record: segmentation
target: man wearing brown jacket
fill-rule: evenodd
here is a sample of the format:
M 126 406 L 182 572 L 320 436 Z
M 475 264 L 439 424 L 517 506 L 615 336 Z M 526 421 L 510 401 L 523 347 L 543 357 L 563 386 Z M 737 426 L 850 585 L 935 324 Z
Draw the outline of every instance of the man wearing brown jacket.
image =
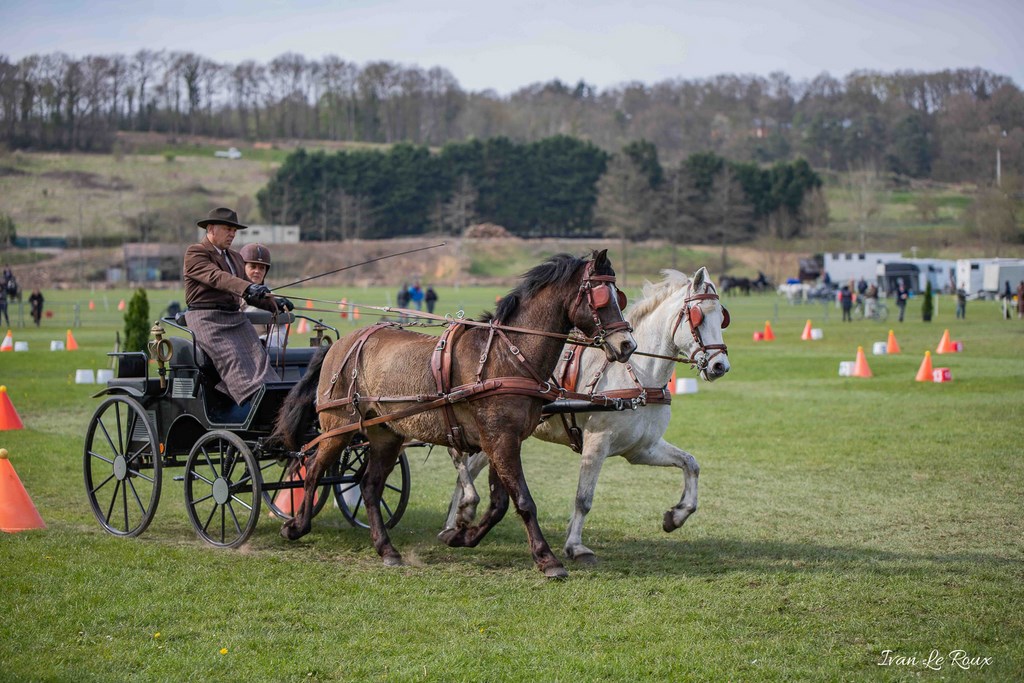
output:
M 252 283 L 245 278 L 243 259 L 239 253 L 230 249 L 236 231 L 248 227 L 239 223 L 237 214 L 229 208 L 216 208 L 196 224 L 207 231 L 204 240 L 187 248 L 183 268 L 186 305 L 186 320 L 196 339 L 196 343 L 209 358 L 222 379 L 216 388 L 228 395 L 241 406 L 266 382 L 279 380 L 253 326 L 240 308 L 243 300 L 258 307 L 276 312 L 277 306 L 274 296 L 266 286 Z

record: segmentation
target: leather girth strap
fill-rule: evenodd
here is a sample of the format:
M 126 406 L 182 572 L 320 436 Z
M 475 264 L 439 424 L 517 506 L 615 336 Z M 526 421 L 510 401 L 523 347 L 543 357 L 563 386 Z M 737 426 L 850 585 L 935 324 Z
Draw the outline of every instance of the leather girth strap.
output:
M 437 387 L 438 396 L 446 396 L 450 393 L 451 387 L 452 355 L 455 341 L 467 329 L 462 325 L 451 325 L 443 332 L 433 353 L 430 364 L 431 371 Z M 458 422 L 451 402 L 445 402 L 441 408 L 447 431 L 448 446 L 462 453 L 474 453 L 480 449 L 472 447 L 467 441 L 464 431 Z

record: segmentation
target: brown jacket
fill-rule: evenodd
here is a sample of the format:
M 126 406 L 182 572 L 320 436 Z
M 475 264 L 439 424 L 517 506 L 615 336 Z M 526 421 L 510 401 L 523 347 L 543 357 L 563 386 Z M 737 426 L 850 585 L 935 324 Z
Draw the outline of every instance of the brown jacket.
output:
M 241 298 L 247 287 L 251 284 L 244 276 L 244 262 L 239 252 L 228 249 L 222 257 L 206 237 L 199 243 L 189 246 L 185 254 L 183 269 L 186 305 L 191 308 L 218 308 L 222 310 L 238 310 L 242 302 Z M 238 276 L 231 274 L 225 256 L 230 259 Z

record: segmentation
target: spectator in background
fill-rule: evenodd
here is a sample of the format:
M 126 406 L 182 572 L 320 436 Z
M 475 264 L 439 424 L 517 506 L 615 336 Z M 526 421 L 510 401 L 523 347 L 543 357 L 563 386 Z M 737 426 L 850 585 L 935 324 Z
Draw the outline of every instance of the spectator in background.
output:
M 6 285 L 4 283 L 4 286 L 0 287 L 0 316 L 6 320 L 6 326 L 10 325 L 8 314 L 8 305 Z
M 903 322 L 904 318 L 906 305 L 909 298 L 909 293 L 905 287 L 903 279 L 899 278 L 897 282 L 897 288 L 895 292 L 895 301 L 899 311 L 899 322 Z
M 396 295 L 396 306 L 400 309 L 407 309 L 409 302 L 409 287 L 407 283 L 403 282 Z M 407 321 L 407 316 L 403 313 L 399 311 L 399 322 L 403 323 Z
M 956 302 L 955 317 L 958 319 L 965 319 L 965 312 L 967 297 L 967 293 L 962 284 L 956 290 Z
M 863 296 L 866 292 L 868 288 L 868 284 L 862 275 L 857 284 L 857 293 Z
M 848 285 L 844 285 L 840 292 L 839 300 L 842 311 L 842 320 L 845 322 L 852 321 L 852 317 L 851 313 L 852 307 L 853 293 Z
M 878 300 L 878 289 L 877 285 L 871 283 L 864 294 L 865 304 L 865 318 L 873 318 L 876 314 Z
M 40 322 L 43 312 L 43 308 L 45 300 L 41 292 L 38 288 L 34 288 L 29 298 L 31 315 L 37 327 L 40 326 Z
M 409 297 L 411 302 L 416 309 L 417 310 L 422 310 L 422 308 L 424 297 L 424 292 L 419 282 L 417 280 L 409 290 Z
M 1021 281 L 1017 288 L 1017 309 L 1018 319 L 1024 319 L 1024 281 Z
M 424 298 L 427 308 L 427 312 L 433 314 L 438 297 L 432 286 L 428 286 Z

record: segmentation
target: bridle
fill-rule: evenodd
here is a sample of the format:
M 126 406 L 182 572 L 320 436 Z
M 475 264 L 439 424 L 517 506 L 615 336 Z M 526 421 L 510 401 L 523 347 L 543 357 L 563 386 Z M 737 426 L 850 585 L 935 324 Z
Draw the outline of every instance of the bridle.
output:
M 692 280 L 690 284 L 691 294 L 683 300 L 683 305 L 678 312 L 672 332 L 673 340 L 679 326 L 685 318 L 688 322 L 692 336 L 698 347 L 689 357 L 688 362 L 702 372 L 706 370 L 711 360 L 718 355 L 727 353 L 727 347 L 724 343 L 720 344 L 704 344 L 699 329 L 704 320 L 704 315 L 699 306 L 699 302 L 705 300 L 720 300 L 719 294 L 712 292 L 707 292 L 700 294 L 692 294 Z M 728 310 L 722 305 L 723 321 L 721 326 L 723 330 L 729 326 L 730 318 Z M 696 356 L 703 354 L 699 361 Z
M 627 320 L 623 319 L 605 325 L 600 316 L 599 311 L 610 306 L 612 301 L 612 293 L 615 293 L 620 312 L 626 307 L 627 302 L 625 293 L 615 287 L 616 279 L 614 275 L 600 275 L 594 274 L 594 261 L 587 261 L 583 277 L 576 297 L 569 311 L 569 320 L 575 320 L 577 310 L 585 299 L 590 308 L 590 313 L 596 329 L 595 339 L 603 341 L 608 335 L 621 331 L 632 332 L 633 328 Z

